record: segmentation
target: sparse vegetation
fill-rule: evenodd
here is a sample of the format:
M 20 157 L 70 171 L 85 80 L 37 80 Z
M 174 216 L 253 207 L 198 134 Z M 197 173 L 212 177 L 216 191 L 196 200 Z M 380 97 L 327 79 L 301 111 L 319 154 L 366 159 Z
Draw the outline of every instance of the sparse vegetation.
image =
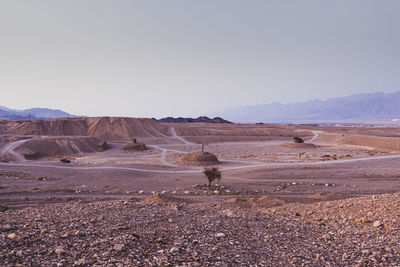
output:
M 71 163 L 71 160 L 70 160 L 66 158 L 62 158 L 61 160 L 60 158 L 60 162 L 65 163 Z
M 206 168 L 204 169 L 204 173 L 206 176 L 208 180 L 208 186 L 211 187 L 211 183 L 215 180 L 217 180 L 219 181 L 222 177 L 221 173 L 218 169 L 218 168 L 213 167 L 215 168 Z
M 293 137 L 294 142 L 297 143 L 304 143 L 304 140 L 300 137 Z

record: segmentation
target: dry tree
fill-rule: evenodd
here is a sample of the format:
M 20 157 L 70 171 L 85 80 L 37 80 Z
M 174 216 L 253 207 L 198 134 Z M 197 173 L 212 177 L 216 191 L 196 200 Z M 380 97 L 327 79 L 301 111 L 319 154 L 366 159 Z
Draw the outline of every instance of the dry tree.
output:
M 215 180 L 217 179 L 219 181 L 222 177 L 221 173 L 218 169 L 218 168 L 213 167 L 215 168 L 206 168 L 204 169 L 204 173 L 208 180 L 208 186 L 211 187 L 211 183 Z

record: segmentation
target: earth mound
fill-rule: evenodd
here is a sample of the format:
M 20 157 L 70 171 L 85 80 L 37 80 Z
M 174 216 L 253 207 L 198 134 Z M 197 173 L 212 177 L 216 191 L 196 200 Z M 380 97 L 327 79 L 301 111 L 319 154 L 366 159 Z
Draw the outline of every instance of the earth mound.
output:
M 257 199 L 253 198 L 245 199 L 247 198 L 232 198 L 227 200 L 228 203 L 241 206 L 250 207 L 248 206 L 267 208 L 278 206 L 281 206 L 285 204 L 285 201 L 275 198 L 268 196 L 263 196 Z
M 186 154 L 181 157 L 181 161 L 183 164 L 202 165 L 208 165 L 217 164 L 219 163 L 218 159 L 214 154 L 207 152 L 198 152 L 194 153 Z
M 149 204 L 160 204 L 175 203 L 184 202 L 183 200 L 173 197 L 163 195 L 159 194 L 154 194 L 142 200 L 142 203 Z
M 143 151 L 147 150 L 147 148 L 145 144 L 141 143 L 140 143 L 133 142 L 129 143 L 123 147 L 123 150 L 128 151 Z
M 298 149 L 312 149 L 317 147 L 317 146 L 311 143 L 286 143 L 281 145 L 282 147 Z
M 82 152 L 86 153 L 95 152 L 99 151 L 99 142 L 96 138 L 90 137 L 57 137 L 53 138 L 34 138 L 27 141 L 19 146 L 15 151 L 23 155 L 27 159 L 32 159 L 30 160 L 38 159 L 46 157 L 69 156 L 78 154 Z
M 309 197 L 310 199 L 318 201 L 324 201 L 337 200 L 342 198 L 341 196 L 336 193 L 330 192 L 319 192 Z

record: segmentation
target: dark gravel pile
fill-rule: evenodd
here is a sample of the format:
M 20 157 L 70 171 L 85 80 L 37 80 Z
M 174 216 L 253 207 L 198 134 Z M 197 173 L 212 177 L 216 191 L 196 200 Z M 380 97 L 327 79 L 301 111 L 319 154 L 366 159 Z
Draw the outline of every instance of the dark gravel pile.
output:
M 225 202 L 220 204 L 175 202 L 167 203 L 148 203 L 133 200 L 129 201 L 108 201 L 89 203 L 81 202 L 43 205 L 39 207 L 5 211 L 0 214 L 0 266 L 256 266 L 326 266 L 373 265 L 396 266 L 400 263 L 399 243 L 400 239 L 399 230 L 385 227 L 386 217 L 382 218 L 379 227 L 375 222 L 367 223 L 329 224 L 329 215 L 320 219 L 323 214 L 322 209 L 331 209 L 327 202 L 318 208 L 315 204 L 301 205 L 288 205 L 272 208 L 266 208 L 254 206 L 244 207 L 231 202 Z M 387 216 L 387 225 L 395 225 L 398 220 L 398 210 L 396 215 L 382 212 L 378 216 Z M 381 198 L 389 204 L 399 203 L 400 195 L 392 195 L 391 198 Z M 359 201 L 357 205 L 363 206 L 367 201 Z M 318 217 L 306 217 L 316 213 Z M 353 210 L 361 210 L 352 206 Z

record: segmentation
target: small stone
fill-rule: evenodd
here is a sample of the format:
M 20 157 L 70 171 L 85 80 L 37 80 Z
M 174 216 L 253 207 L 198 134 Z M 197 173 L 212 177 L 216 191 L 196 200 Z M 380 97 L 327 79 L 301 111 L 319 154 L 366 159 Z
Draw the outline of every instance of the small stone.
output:
M 3 205 L 0 205 L 0 212 L 4 212 L 8 210 L 8 207 Z
M 83 258 L 79 259 L 79 260 L 74 262 L 74 267 L 75 265 L 78 266 L 85 265 L 86 263 L 86 262 L 85 258 Z
M 184 191 L 184 194 L 189 194 L 191 192 L 187 191 Z
M 114 250 L 118 251 L 122 251 L 124 249 L 124 245 L 122 244 L 115 244 L 114 246 Z
M 143 194 L 144 192 L 144 190 L 142 190 L 138 191 L 139 194 Z
M 57 248 L 56 247 L 55 252 L 58 256 L 59 257 L 66 252 L 65 251 L 65 250 L 61 248 Z
M 378 220 L 379 221 L 374 221 L 373 224 L 374 227 L 378 228 L 383 226 L 382 222 Z
M 324 234 L 322 237 L 322 239 L 327 240 L 331 240 L 332 239 L 331 235 L 327 234 Z
M 14 241 L 19 241 L 23 238 L 21 236 L 14 234 L 16 233 L 12 233 L 8 235 L 7 238 Z
M 169 251 L 170 255 L 171 254 L 175 252 L 178 252 L 180 250 L 178 248 L 174 247 L 172 247 Z
M 47 229 L 42 229 L 40 232 L 40 234 L 44 234 L 48 232 Z
M 168 220 L 169 223 L 172 223 L 173 221 L 170 217 Z
M 68 232 L 62 235 L 61 234 L 61 238 L 67 238 L 69 236 Z
M 216 190 L 212 193 L 217 194 L 219 194 L 219 192 L 220 191 Z
M 12 233 L 8 235 L 7 238 L 13 240 L 16 238 L 16 234 L 14 233 Z
M 18 257 L 22 257 L 23 255 L 22 251 L 20 250 L 18 251 L 17 251 L 15 255 Z
M 217 238 L 221 238 L 227 236 L 223 233 L 217 233 L 216 236 Z

